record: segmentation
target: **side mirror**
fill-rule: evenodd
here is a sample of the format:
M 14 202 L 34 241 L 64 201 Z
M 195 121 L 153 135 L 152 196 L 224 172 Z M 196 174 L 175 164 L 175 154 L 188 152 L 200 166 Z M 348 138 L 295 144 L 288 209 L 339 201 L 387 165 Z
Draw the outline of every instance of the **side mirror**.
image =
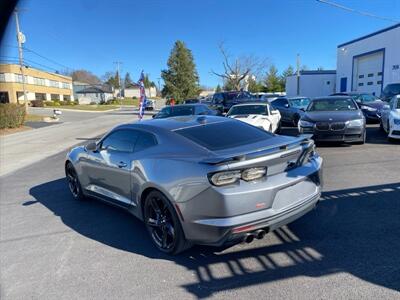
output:
M 85 148 L 87 151 L 91 151 L 93 152 L 97 150 L 97 144 L 94 142 L 92 142 L 88 144 L 85 146 Z
M 275 115 L 279 113 L 279 111 L 277 110 L 272 110 L 271 113 L 273 115 Z
M 286 103 L 284 106 L 285 108 L 289 108 L 289 104 Z

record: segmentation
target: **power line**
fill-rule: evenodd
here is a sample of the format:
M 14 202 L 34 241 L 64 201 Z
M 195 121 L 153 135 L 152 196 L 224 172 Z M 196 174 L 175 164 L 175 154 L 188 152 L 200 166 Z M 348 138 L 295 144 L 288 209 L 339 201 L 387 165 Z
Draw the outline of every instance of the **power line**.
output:
M 344 10 L 366 16 L 374 18 L 392 22 L 396 23 L 400 22 L 399 20 L 397 20 L 389 18 L 376 15 L 373 14 L 368 12 L 362 11 L 357 10 L 352 8 L 341 5 L 337 3 L 332 2 L 325 0 L 315 0 L 318 2 L 325 4 Z
M 57 65 L 70 70 L 73 70 L 73 68 L 71 68 L 60 63 L 56 62 L 56 61 L 46 57 L 33 50 L 26 47 L 24 47 L 24 51 L 25 50 L 34 54 L 44 59 Z

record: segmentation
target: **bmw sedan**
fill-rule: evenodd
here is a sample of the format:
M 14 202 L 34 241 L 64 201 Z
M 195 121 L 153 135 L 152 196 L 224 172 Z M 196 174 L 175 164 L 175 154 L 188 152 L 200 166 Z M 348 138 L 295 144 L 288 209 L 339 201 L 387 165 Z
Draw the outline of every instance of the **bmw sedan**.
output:
M 317 141 L 354 142 L 364 144 L 366 137 L 366 122 L 363 113 L 352 98 L 345 96 L 329 96 L 327 97 L 314 99 L 309 105 L 299 122 L 298 127 L 300 133 L 304 133 L 313 134 L 313 139 Z
M 124 208 L 143 221 L 154 244 L 160 251 L 172 254 L 179 253 L 194 244 L 226 245 L 263 238 L 265 234 L 297 219 L 315 207 L 319 199 L 322 186 L 322 158 L 314 151 L 314 143 L 306 137 L 278 136 L 234 119 L 211 116 L 188 116 L 143 121 L 119 126 L 113 129 L 98 142 L 74 148 L 67 155 L 65 165 L 66 176 L 73 199 L 82 200 L 86 197 L 93 197 Z

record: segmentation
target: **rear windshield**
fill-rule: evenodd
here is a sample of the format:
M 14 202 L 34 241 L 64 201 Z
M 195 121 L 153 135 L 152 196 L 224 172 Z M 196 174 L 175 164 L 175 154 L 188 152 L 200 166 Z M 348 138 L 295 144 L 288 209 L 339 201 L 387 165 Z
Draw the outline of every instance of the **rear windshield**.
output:
M 165 118 L 177 116 L 194 115 L 194 106 L 186 106 L 182 105 L 184 106 L 169 106 L 162 109 L 155 117 L 156 118 Z
M 230 122 L 224 122 L 202 125 L 176 130 L 175 132 L 212 151 L 232 148 L 258 142 L 263 140 L 270 139 L 273 135 L 265 131 L 242 122 L 238 121 L 234 121 Z
M 342 111 L 357 110 L 357 106 L 355 105 L 354 101 L 349 98 L 347 99 L 322 99 L 314 100 L 312 101 L 307 109 L 307 111 Z
M 231 108 L 227 115 L 229 116 L 234 115 L 248 115 L 253 114 L 260 115 L 258 114 L 264 115 L 268 115 L 268 107 L 265 105 L 243 105 L 239 106 L 235 106 Z
M 395 95 L 400 94 L 400 84 L 389 84 L 385 87 L 384 92 L 385 94 L 390 95 Z

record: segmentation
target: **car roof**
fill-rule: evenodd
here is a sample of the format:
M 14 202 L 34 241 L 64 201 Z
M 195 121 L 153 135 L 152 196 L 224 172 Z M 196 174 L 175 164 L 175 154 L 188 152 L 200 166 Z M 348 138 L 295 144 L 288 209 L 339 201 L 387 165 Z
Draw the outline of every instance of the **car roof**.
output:
M 301 96 L 296 96 L 292 97 L 284 97 L 289 100 L 296 99 L 309 99 L 309 97 Z M 282 98 L 284 98 L 283 96 Z
M 234 105 L 232 107 L 244 106 L 253 105 L 262 105 L 267 106 L 271 104 L 264 102 L 259 101 L 261 102 L 253 101 L 255 102 L 247 102 Z
M 345 95 L 336 95 L 338 96 L 334 95 L 336 96 L 332 96 L 318 97 L 313 99 L 313 101 L 316 100 L 334 100 L 347 99 L 354 100 L 350 97 Z
M 180 104 L 171 106 L 171 105 L 166 106 L 163 108 L 170 107 L 186 107 L 195 106 L 193 107 L 198 106 L 206 106 L 205 104 L 201 103 L 189 103 L 185 104 Z
M 214 116 L 200 115 L 191 115 L 187 116 L 179 116 L 167 118 L 159 119 L 151 119 L 143 120 L 139 122 L 124 124 L 121 125 L 116 128 L 141 128 L 151 130 L 165 130 L 172 131 L 191 127 L 200 126 L 207 124 L 219 123 L 224 122 L 234 122 L 234 120 L 230 118 Z

